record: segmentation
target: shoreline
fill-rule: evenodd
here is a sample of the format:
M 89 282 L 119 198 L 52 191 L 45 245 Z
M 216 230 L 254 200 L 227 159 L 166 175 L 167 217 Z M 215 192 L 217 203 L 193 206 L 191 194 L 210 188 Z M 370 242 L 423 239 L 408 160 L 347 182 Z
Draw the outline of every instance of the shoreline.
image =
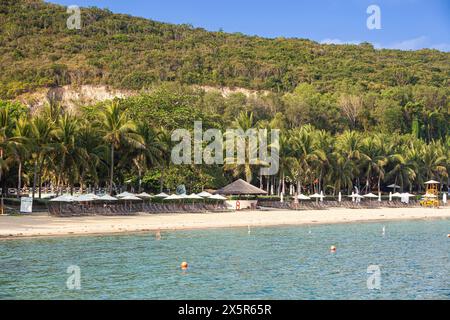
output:
M 15 216 L 0 216 L 0 240 L 40 238 L 49 237 L 94 236 L 126 234 L 162 231 L 170 231 L 196 229 L 245 227 L 288 226 L 375 222 L 413 220 L 450 219 L 450 206 L 437 209 L 431 208 L 392 208 L 370 209 L 355 209 L 333 208 L 325 210 L 308 210 L 296 211 L 282 210 L 260 211 L 246 211 L 226 213 L 214 213 L 192 214 L 187 213 L 175 214 L 143 214 L 132 216 L 97 216 L 60 218 L 43 215 Z

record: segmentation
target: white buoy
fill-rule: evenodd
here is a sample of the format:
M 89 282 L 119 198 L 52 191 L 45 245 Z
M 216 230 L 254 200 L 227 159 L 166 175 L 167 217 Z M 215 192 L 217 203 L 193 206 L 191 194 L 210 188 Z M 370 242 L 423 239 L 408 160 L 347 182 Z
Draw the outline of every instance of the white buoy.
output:
M 250 225 L 248 225 L 248 234 L 252 233 L 251 232 Z
M 383 226 L 382 229 L 382 235 L 385 236 L 385 226 Z

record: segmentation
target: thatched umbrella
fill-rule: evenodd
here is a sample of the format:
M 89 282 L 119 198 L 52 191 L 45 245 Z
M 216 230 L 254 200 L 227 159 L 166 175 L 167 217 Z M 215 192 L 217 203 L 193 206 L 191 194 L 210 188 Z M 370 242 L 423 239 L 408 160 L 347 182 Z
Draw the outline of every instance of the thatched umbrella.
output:
M 215 192 L 216 194 L 225 195 L 266 195 L 267 193 L 266 191 L 256 187 L 245 181 L 241 179 L 239 179 L 235 181 L 224 187 L 220 189 Z

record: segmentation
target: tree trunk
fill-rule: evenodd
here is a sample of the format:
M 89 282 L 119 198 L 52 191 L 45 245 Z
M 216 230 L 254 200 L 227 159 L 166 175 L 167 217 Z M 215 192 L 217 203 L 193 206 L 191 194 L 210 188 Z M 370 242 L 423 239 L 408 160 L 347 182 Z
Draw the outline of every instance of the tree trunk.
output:
M 35 197 L 35 193 L 37 182 L 37 160 L 36 158 L 34 165 L 34 170 L 33 183 L 32 196 L 33 201 Z
M 110 169 L 110 179 L 109 190 L 109 194 L 112 195 L 113 186 L 113 182 L 114 166 L 114 144 L 111 144 L 111 150 Z
M 38 183 L 38 196 L 40 200 L 41 198 L 41 187 L 42 179 L 42 175 L 43 159 L 39 165 Z
M 378 193 L 380 193 L 381 178 L 381 174 L 380 173 L 378 180 Z
M 163 192 L 164 178 L 164 165 L 163 163 L 161 169 L 160 184 L 160 190 L 161 194 Z
M 139 177 L 138 186 L 138 193 L 141 193 L 141 183 L 142 185 L 141 176 L 141 170 L 139 167 L 138 172 L 138 179 Z
M 18 178 L 17 193 L 17 197 L 20 197 L 21 182 L 22 168 L 22 162 L 20 159 L 19 161 L 18 174 Z

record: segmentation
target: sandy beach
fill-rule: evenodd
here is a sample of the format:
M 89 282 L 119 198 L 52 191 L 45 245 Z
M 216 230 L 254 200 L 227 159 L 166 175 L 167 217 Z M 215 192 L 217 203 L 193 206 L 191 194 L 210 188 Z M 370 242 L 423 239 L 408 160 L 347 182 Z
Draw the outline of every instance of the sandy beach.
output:
M 82 235 L 109 234 L 154 231 L 159 230 L 170 230 L 208 228 L 259 226 L 295 225 L 343 223 L 400 220 L 435 219 L 450 219 L 450 206 L 438 209 L 424 208 L 395 208 L 373 209 L 352 209 L 334 208 L 326 210 L 292 211 L 275 210 L 271 211 L 246 211 L 227 213 L 186 214 L 142 214 L 134 216 L 109 217 L 99 216 L 63 218 L 52 217 L 45 215 L 15 216 L 0 216 L 0 239 L 6 239 L 26 237 Z

